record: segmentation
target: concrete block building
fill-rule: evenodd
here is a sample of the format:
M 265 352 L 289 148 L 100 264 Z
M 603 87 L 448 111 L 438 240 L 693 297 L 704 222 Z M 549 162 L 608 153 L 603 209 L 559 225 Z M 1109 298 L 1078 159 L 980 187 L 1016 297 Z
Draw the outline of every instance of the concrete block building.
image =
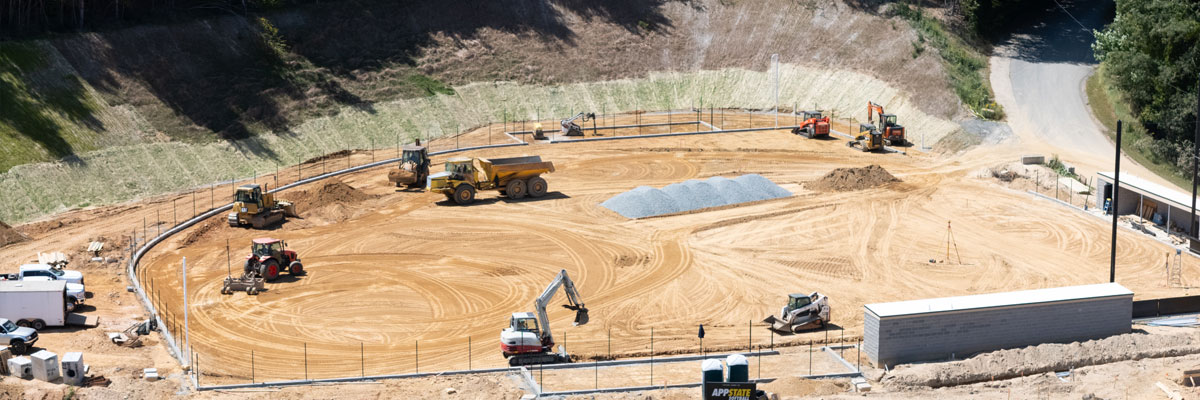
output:
M 874 364 L 880 367 L 922 361 L 961 359 L 976 353 L 1047 343 L 1060 343 L 1095 339 L 1131 332 L 1132 301 L 1133 293 L 1118 283 L 1099 284 L 883 303 L 864 305 L 864 350 Z

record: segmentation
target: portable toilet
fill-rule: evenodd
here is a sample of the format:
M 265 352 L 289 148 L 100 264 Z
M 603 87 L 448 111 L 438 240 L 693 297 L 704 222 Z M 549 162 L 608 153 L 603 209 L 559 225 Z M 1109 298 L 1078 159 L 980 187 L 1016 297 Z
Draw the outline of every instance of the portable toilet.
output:
M 724 374 L 723 367 L 720 361 L 715 359 L 707 359 L 702 361 L 702 382 L 724 382 Z
M 746 357 L 740 354 L 732 354 L 726 358 L 726 363 L 728 370 L 727 382 L 749 382 L 748 361 Z

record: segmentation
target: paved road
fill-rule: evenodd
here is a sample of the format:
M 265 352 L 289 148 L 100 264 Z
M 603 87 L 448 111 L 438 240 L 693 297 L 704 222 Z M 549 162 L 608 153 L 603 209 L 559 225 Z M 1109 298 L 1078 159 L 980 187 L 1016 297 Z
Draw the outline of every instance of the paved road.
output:
M 1010 37 L 997 47 L 991 61 L 991 80 L 998 102 L 1008 114 L 1008 122 L 1020 140 L 1020 145 L 1032 152 L 1058 154 L 1066 161 L 1080 167 L 1086 176 L 1098 171 L 1111 171 L 1115 147 L 1091 114 L 1085 91 L 1085 82 L 1097 65 L 1089 45 L 1093 42 L 1092 31 L 1111 21 L 1114 6 L 1111 0 L 1093 1 L 1058 0 L 1062 8 L 1052 2 L 1047 9 L 1032 11 L 1025 25 L 1016 27 Z M 1122 170 L 1170 187 L 1175 186 L 1123 156 Z

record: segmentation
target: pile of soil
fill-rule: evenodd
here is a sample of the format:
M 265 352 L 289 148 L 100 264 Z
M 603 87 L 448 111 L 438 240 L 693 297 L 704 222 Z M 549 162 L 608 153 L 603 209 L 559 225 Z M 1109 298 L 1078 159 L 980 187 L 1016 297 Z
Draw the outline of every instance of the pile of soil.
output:
M 841 382 L 830 380 L 814 380 L 791 376 L 776 379 L 775 381 L 759 386 L 759 389 L 767 392 L 776 394 L 782 397 L 825 396 L 848 392 L 848 386 L 845 382 Z
M 1095 340 L 1062 344 L 1054 343 L 984 353 L 962 361 L 897 366 L 884 378 L 885 382 L 910 386 L 944 387 L 1007 379 L 1054 371 L 1062 371 L 1087 366 L 1150 358 L 1174 357 L 1200 353 L 1200 339 L 1191 334 L 1170 335 L 1131 333 Z
M 306 218 L 313 216 L 313 212 L 330 205 L 338 204 L 342 205 L 356 203 L 377 197 L 361 191 L 339 180 L 333 180 L 325 183 L 319 188 L 287 194 L 282 194 L 279 199 L 290 201 L 295 204 L 297 213 Z
M 195 243 L 202 239 L 210 233 L 221 230 L 228 226 L 228 223 L 224 215 L 221 215 L 222 218 L 211 218 L 207 221 L 199 224 L 189 229 L 181 241 L 180 247 L 185 247 Z
M 839 168 L 834 170 L 817 180 L 808 183 L 807 187 L 814 190 L 825 191 L 852 191 L 877 187 L 901 181 L 892 175 L 885 169 L 878 165 L 870 165 L 862 168 Z
M 28 240 L 28 237 L 22 234 L 8 225 L 0 221 L 0 247 Z

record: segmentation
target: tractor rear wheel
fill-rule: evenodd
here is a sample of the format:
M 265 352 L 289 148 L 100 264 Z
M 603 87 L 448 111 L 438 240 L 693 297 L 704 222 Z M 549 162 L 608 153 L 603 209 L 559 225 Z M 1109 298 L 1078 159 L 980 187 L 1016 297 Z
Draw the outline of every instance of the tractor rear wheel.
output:
M 546 194 L 548 190 L 548 186 L 545 180 L 539 176 L 534 177 L 529 179 L 527 183 L 527 188 L 529 196 L 536 198 L 542 197 Z
M 505 187 L 505 191 L 507 196 L 511 199 L 518 200 L 525 197 L 527 189 L 526 185 L 524 180 L 514 179 L 509 181 Z
M 303 265 L 298 261 L 295 261 L 289 264 L 289 274 L 295 276 L 304 275 Z
M 476 192 L 473 186 L 466 184 L 461 184 L 455 188 L 453 198 L 456 203 L 460 205 L 471 205 L 474 201 Z
M 279 274 L 279 266 L 277 260 L 271 259 L 263 263 L 260 268 L 260 275 L 267 281 L 273 281 L 278 278 Z

